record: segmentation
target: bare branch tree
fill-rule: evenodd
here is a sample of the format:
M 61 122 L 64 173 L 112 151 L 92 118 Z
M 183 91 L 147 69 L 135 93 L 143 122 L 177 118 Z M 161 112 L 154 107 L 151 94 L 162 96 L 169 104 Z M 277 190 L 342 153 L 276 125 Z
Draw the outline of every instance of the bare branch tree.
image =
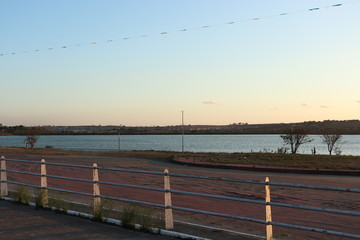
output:
M 284 143 L 290 145 L 292 154 L 296 154 L 297 151 L 300 145 L 313 141 L 313 139 L 309 138 L 308 133 L 307 135 L 307 130 L 303 128 L 294 128 L 292 127 L 288 133 L 279 136 L 283 139 Z
M 30 148 L 33 148 L 39 139 L 39 135 L 41 134 L 41 128 L 35 127 L 28 129 L 27 132 L 24 142 L 26 145 L 26 147 L 30 146 Z
M 323 134 L 321 137 L 323 141 L 323 143 L 327 144 L 328 152 L 329 150 L 329 155 L 332 155 L 332 150 L 333 152 L 334 147 L 338 146 L 342 141 L 342 135 L 340 134 Z
M 29 135 L 25 137 L 24 144 L 25 142 L 26 146 L 30 146 L 30 148 L 33 148 L 38 140 L 39 138 L 39 136 L 35 135 Z

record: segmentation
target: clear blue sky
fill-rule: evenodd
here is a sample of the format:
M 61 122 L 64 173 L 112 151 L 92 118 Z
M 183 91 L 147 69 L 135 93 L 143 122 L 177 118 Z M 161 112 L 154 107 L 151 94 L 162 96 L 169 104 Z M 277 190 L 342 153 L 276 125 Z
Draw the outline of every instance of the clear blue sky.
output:
M 185 124 L 228 124 L 241 122 L 254 123 L 267 123 L 354 119 L 359 119 L 360 101 L 360 1 L 308 0 L 289 1 L 281 0 L 169 0 L 65 0 L 59 1 L 37 0 L 0 0 L 0 27 L 1 31 L 0 46 L 0 72 L 1 89 L 0 104 L 0 122 L 4 125 L 119 125 L 176 125 L 181 123 L 181 110 L 185 112 Z M 76 44 L 97 43 L 77 47 Z M 338 3 L 344 3 L 338 7 L 330 7 Z M 321 9 L 311 11 L 307 10 L 316 7 Z M 282 13 L 290 13 L 283 16 L 278 16 Z

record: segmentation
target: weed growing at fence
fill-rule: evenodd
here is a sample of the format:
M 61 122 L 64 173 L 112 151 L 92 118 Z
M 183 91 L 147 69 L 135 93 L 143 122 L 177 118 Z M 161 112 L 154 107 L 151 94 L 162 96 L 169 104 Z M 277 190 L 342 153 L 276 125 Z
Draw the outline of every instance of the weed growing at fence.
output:
M 124 206 L 121 211 L 120 214 L 120 219 L 122 223 L 123 226 L 127 228 L 132 228 L 135 223 L 136 216 L 139 214 L 137 213 L 138 209 L 137 206 L 131 205 L 128 206 Z
M 144 230 L 151 228 L 162 228 L 164 224 L 162 223 L 164 222 L 163 218 L 160 213 L 155 210 L 155 209 L 141 207 L 137 207 L 139 208 L 138 211 L 139 215 L 138 216 L 139 218 L 137 222 L 141 225 L 143 231 Z
M 59 213 L 64 212 L 65 212 L 70 209 L 72 203 L 69 201 L 68 200 L 68 196 L 63 193 L 57 193 L 53 195 L 51 199 L 49 199 L 49 207 L 50 207 L 54 208 L 55 212 Z
M 15 201 L 16 201 L 20 203 L 25 204 L 29 203 L 31 197 L 29 192 L 28 189 L 23 186 L 18 186 L 15 191 L 14 193 L 14 197 Z
M 135 224 L 137 224 L 141 225 L 142 230 L 145 231 L 149 228 L 159 228 L 163 227 L 163 219 L 160 213 L 157 213 L 156 210 L 149 208 L 142 207 L 133 205 L 129 205 L 123 207 L 120 213 L 120 219 L 124 227 L 128 228 L 132 228 Z
M 282 233 L 278 235 L 274 236 L 274 239 L 280 240 L 284 240 L 293 239 L 292 237 L 294 237 L 289 233 L 285 232 L 283 233 Z
M 47 206 L 47 201 L 46 203 L 47 197 L 47 193 L 45 189 L 37 189 L 35 192 L 35 199 L 36 209 L 43 208 L 46 204 Z
M 94 206 L 93 207 L 93 212 L 94 218 L 93 220 L 97 221 L 101 221 L 104 219 L 102 218 L 110 217 L 110 215 L 112 212 L 114 207 L 114 203 L 112 201 L 104 199 L 102 199 L 99 203 Z

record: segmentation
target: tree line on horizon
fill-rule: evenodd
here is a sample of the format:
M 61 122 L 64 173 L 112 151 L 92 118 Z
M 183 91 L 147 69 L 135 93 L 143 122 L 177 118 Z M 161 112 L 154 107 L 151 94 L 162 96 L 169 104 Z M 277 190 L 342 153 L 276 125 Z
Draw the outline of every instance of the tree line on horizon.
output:
M 119 126 L 49 126 L 27 127 L 22 125 L 14 126 L 2 126 L 0 123 L 0 135 L 27 135 L 29 131 L 33 131 L 36 130 L 41 135 L 94 135 L 98 134 L 111 135 L 119 134 L 128 135 L 166 134 L 251 134 L 284 134 L 294 127 L 299 128 L 306 129 L 307 133 L 319 135 L 326 134 L 360 134 L 360 120 L 345 120 L 341 121 L 333 120 L 326 120 L 324 121 L 310 121 L 298 123 L 255 124 L 239 123 L 220 126 L 218 125 L 194 125 L 158 126 L 144 126 L 140 127 L 126 126 L 123 125 Z

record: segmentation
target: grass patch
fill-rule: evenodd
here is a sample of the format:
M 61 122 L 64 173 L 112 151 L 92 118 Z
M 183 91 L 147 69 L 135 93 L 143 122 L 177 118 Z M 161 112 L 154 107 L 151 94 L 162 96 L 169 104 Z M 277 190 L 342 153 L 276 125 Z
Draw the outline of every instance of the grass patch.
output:
M 137 224 L 141 225 L 142 230 L 145 230 L 149 228 L 159 228 L 163 227 L 163 219 L 160 213 L 155 210 L 151 208 L 147 208 L 139 206 L 133 205 L 126 205 L 128 206 L 124 206 L 120 212 L 120 219 L 124 227 L 128 228 L 132 228 L 135 224 Z
M 102 221 L 104 217 L 105 218 L 110 217 L 111 213 L 112 213 L 114 208 L 114 204 L 112 201 L 105 199 L 101 199 L 100 203 L 96 204 L 94 205 L 96 206 L 92 206 L 94 218 L 95 221 Z
M 293 154 L 265 153 L 206 153 L 208 154 L 201 153 L 193 154 L 192 157 L 195 161 L 212 163 L 231 164 L 239 164 L 251 166 L 259 166 L 284 167 L 314 169 L 333 169 L 338 170 L 342 169 L 353 170 L 360 170 L 360 156 L 341 156 L 319 155 Z
M 59 193 L 55 193 L 49 200 L 48 206 L 54 208 L 55 212 L 58 213 L 65 212 L 70 209 L 72 204 L 70 200 L 69 202 L 69 197 L 65 194 L 61 192 Z
M 28 204 L 31 198 L 31 196 L 28 189 L 23 186 L 17 186 L 17 187 L 14 193 L 13 192 L 14 199 L 16 202 L 24 204 Z
M 46 199 L 48 195 L 46 189 L 37 189 L 35 193 L 35 199 L 36 209 L 42 208 L 48 205 L 47 199 Z
M 282 233 L 278 235 L 275 235 L 274 238 L 280 240 L 285 240 L 292 239 L 293 236 L 289 233 L 285 232 L 286 233 Z

